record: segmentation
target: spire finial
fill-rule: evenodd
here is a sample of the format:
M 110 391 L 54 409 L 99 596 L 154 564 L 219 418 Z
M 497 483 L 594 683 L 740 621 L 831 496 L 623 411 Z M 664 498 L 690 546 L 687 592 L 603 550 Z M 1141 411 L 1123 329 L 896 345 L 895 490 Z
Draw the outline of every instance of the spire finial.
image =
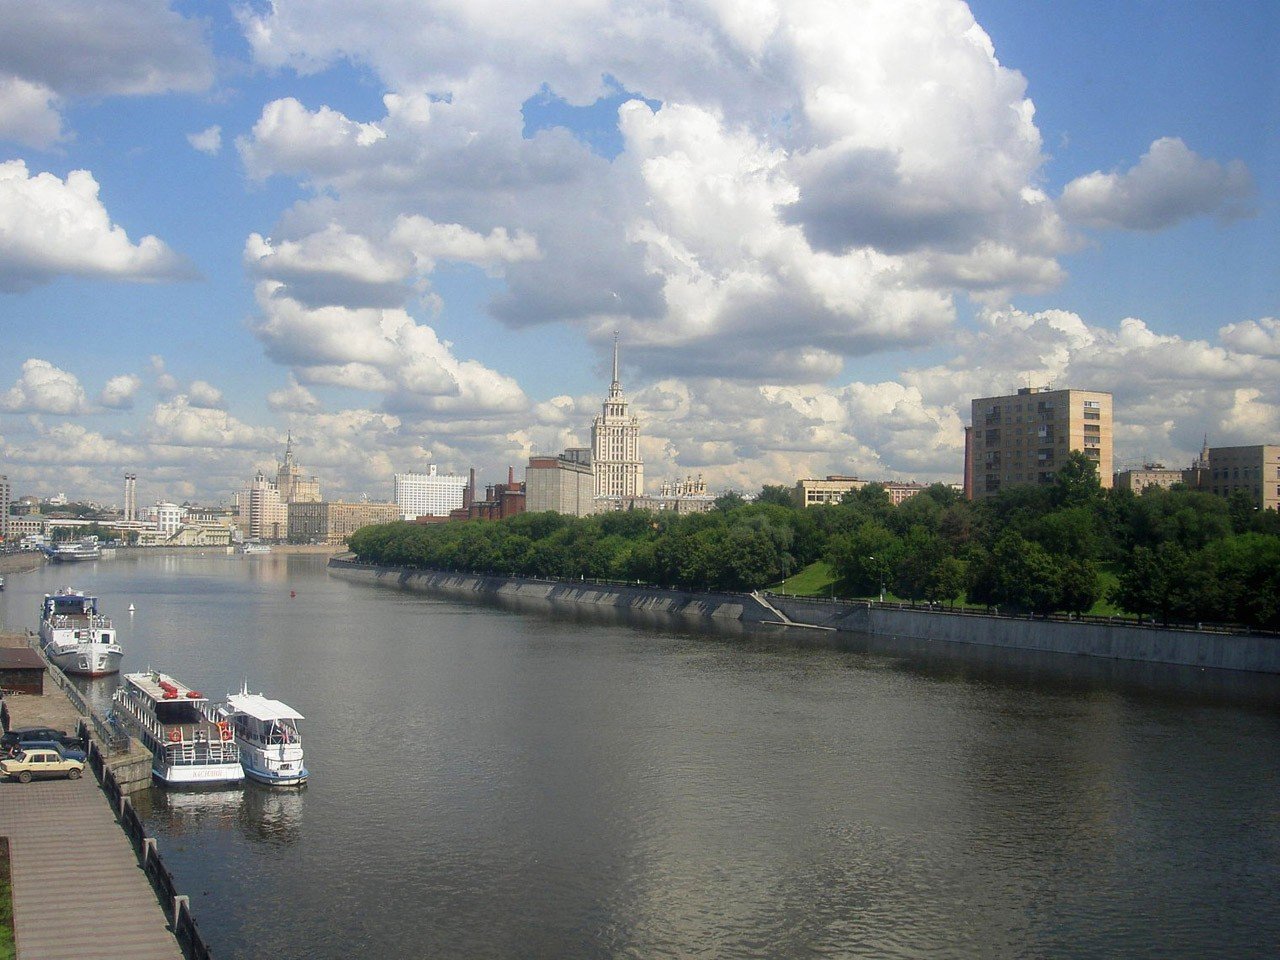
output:
M 619 338 L 618 331 L 614 330 L 613 366 L 612 371 L 612 382 L 615 387 L 619 385 Z

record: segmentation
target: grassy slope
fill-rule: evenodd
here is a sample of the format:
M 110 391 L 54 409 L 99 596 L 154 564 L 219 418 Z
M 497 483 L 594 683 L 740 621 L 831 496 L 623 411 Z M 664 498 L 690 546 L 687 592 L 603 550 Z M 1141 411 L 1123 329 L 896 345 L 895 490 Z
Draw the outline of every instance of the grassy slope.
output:
M 836 580 L 828 564 L 818 561 L 804 568 L 788 579 L 769 588 L 776 592 L 800 596 L 820 597 L 832 595 L 833 590 L 835 596 L 848 596 L 846 592 Z M 1103 597 L 1117 581 L 1117 574 L 1113 564 L 1102 565 L 1099 571 Z M 1088 613 L 1095 616 L 1120 616 L 1123 612 L 1103 598 Z M 886 600 L 898 600 L 893 596 L 886 593 Z

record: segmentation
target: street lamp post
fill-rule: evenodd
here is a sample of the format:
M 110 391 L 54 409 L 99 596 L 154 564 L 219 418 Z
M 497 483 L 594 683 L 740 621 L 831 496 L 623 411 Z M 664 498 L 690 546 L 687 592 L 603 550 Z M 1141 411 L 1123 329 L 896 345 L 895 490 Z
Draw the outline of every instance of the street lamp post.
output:
M 880 587 L 879 602 L 884 603 L 885 583 L 885 579 L 883 570 L 879 565 L 877 558 L 873 556 L 869 556 L 868 559 L 876 563 L 877 563 L 877 572 L 879 573 Z

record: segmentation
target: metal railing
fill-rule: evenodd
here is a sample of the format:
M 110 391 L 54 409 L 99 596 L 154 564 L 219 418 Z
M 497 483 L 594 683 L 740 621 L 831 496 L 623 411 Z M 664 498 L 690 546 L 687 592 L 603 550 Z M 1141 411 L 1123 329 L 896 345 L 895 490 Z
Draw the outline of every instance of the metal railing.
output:
M 127 753 L 131 747 L 131 741 L 128 734 L 106 719 L 99 716 L 87 702 L 79 690 L 66 675 L 46 654 L 39 644 L 36 636 L 29 636 L 29 645 L 40 655 L 46 666 L 46 671 L 63 692 L 76 710 L 81 714 L 82 724 L 87 725 L 112 754 Z
M 178 893 L 174 878 L 161 857 L 156 839 L 147 835 L 145 828 L 132 803 L 123 791 L 96 744 L 90 742 L 88 762 L 111 804 L 117 819 L 129 840 L 141 867 L 150 881 L 160 903 L 170 921 L 171 928 L 187 960 L 212 960 L 213 954 L 200 932 L 190 909 L 189 897 Z

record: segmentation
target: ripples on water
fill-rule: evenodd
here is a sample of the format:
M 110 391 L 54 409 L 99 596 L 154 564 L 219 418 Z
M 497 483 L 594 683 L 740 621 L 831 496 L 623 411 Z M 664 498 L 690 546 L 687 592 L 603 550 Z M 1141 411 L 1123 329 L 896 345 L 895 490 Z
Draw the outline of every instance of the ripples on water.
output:
M 100 594 L 126 642 L 126 669 L 157 666 L 215 695 L 248 683 L 301 709 L 312 784 L 302 791 L 238 790 L 189 795 L 155 790 L 140 805 L 218 957 L 1274 957 L 1280 937 L 1280 717 L 1275 679 L 847 637 L 698 632 L 663 618 L 625 619 L 603 611 L 463 605 L 330 578 L 317 557 L 141 557 L 13 576 L 0 600 L 0 623 L 34 627 L 38 595 L 66 580 Z M 92 695 L 108 699 L 112 681 L 94 681 Z

